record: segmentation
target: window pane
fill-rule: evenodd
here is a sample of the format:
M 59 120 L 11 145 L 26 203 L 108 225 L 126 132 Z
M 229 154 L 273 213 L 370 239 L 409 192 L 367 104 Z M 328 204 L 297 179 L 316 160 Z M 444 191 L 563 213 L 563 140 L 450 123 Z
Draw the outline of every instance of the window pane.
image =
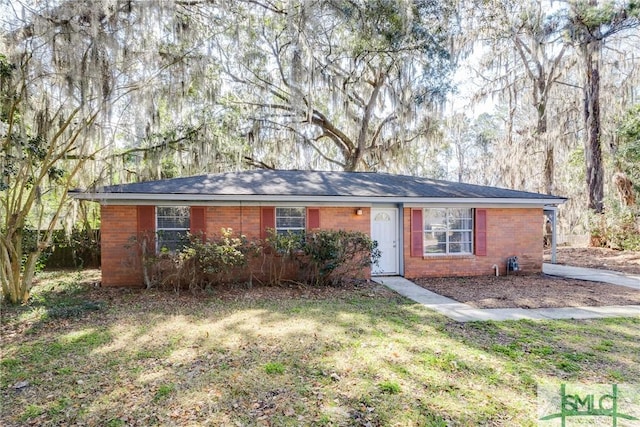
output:
M 276 211 L 277 216 L 288 217 L 304 217 L 305 213 L 305 208 L 293 207 L 295 208 L 277 208 Z
M 158 207 L 157 211 L 158 229 L 164 229 L 168 228 L 179 229 L 188 229 L 190 224 L 190 211 L 189 207 Z
M 472 220 L 467 218 L 459 218 L 451 220 L 450 229 L 453 230 L 471 230 L 472 228 Z
M 472 230 L 472 209 L 449 209 L 449 226 L 451 230 Z
M 429 254 L 446 253 L 446 232 L 429 232 L 425 233 L 424 246 L 424 253 Z
M 465 231 L 461 233 L 461 241 L 460 239 L 461 247 L 461 252 L 464 253 L 472 253 L 473 248 L 472 244 L 473 240 L 473 232 L 471 231 Z
M 160 206 L 156 208 L 157 222 L 157 248 L 158 252 L 165 251 L 174 252 L 182 249 L 188 241 L 188 232 L 190 225 L 190 208 L 186 206 Z
M 425 246 L 425 254 L 445 254 L 446 252 L 446 246 L 443 242 L 442 244 L 440 244 Z
M 294 207 L 292 208 L 276 208 L 276 230 L 278 234 L 282 234 L 288 230 L 305 230 L 306 210 L 307 209 Z
M 466 232 L 451 232 L 449 239 L 450 242 L 449 253 L 471 253 L 471 232 L 464 231 Z
M 473 209 L 463 208 L 429 208 L 423 210 L 424 226 L 424 251 L 425 255 L 432 254 L 450 254 L 472 253 L 473 229 Z
M 276 220 L 276 228 L 304 228 L 304 218 L 288 217 L 278 217 Z
M 158 217 L 158 229 L 189 229 L 189 218 L 179 217 Z
M 424 218 L 424 231 L 442 231 L 447 229 L 446 222 L 446 209 L 425 209 L 423 214 Z
M 391 220 L 390 216 L 386 213 L 384 212 L 380 212 L 375 216 L 374 221 L 389 221 Z
M 188 241 L 187 232 L 183 231 L 159 230 L 158 233 L 158 249 L 160 252 L 165 251 L 174 252 L 182 249 Z

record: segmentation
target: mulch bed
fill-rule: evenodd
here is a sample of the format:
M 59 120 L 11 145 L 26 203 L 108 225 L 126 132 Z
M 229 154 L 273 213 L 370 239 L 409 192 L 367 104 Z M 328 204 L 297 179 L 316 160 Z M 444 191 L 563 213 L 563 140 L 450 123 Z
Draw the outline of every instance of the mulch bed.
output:
M 427 278 L 414 280 L 414 282 L 426 289 L 476 308 L 553 308 L 587 306 L 640 305 L 640 291 L 627 287 L 603 283 L 561 278 L 542 274 L 532 275 L 489 276 L 454 278 Z

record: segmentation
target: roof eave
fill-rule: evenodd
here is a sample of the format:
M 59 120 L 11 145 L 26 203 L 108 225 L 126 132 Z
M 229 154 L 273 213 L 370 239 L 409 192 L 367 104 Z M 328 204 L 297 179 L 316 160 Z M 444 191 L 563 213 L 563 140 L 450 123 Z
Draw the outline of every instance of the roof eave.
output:
M 556 205 L 564 203 L 568 199 L 555 197 L 545 198 L 493 198 L 471 197 L 419 197 L 397 196 L 312 196 L 290 195 L 222 195 L 200 194 L 161 194 L 139 193 L 87 193 L 75 192 L 70 194 L 74 199 L 87 200 L 103 203 L 110 202 L 204 202 L 248 202 L 263 203 L 286 202 L 325 203 L 329 202 L 350 203 L 401 203 L 409 205 L 415 205 L 428 203 L 432 204 L 436 203 L 441 204 L 451 203 L 475 205 L 481 204 L 520 205 Z

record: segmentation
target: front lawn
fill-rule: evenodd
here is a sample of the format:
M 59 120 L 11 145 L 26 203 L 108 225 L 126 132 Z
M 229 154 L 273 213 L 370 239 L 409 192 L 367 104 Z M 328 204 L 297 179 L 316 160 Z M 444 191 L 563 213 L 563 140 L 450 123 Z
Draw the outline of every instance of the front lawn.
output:
M 195 295 L 155 291 L 107 290 L 92 287 L 96 272 L 47 273 L 34 293 L 34 304 L 28 307 L 2 307 L 2 352 L 0 385 L 1 425 L 271 425 L 276 426 L 409 425 L 537 425 L 537 385 L 565 382 L 606 383 L 640 383 L 640 318 L 573 321 L 456 323 L 373 284 L 343 289 L 238 289 L 227 292 Z

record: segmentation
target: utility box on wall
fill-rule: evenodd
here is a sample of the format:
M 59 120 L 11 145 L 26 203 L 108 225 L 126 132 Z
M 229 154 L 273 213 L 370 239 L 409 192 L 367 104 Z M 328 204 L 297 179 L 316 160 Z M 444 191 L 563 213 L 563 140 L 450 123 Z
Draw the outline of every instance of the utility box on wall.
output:
M 518 257 L 516 256 L 512 256 L 507 259 L 507 263 L 506 270 L 508 275 L 511 272 L 516 272 L 520 271 L 520 267 L 518 261 Z

